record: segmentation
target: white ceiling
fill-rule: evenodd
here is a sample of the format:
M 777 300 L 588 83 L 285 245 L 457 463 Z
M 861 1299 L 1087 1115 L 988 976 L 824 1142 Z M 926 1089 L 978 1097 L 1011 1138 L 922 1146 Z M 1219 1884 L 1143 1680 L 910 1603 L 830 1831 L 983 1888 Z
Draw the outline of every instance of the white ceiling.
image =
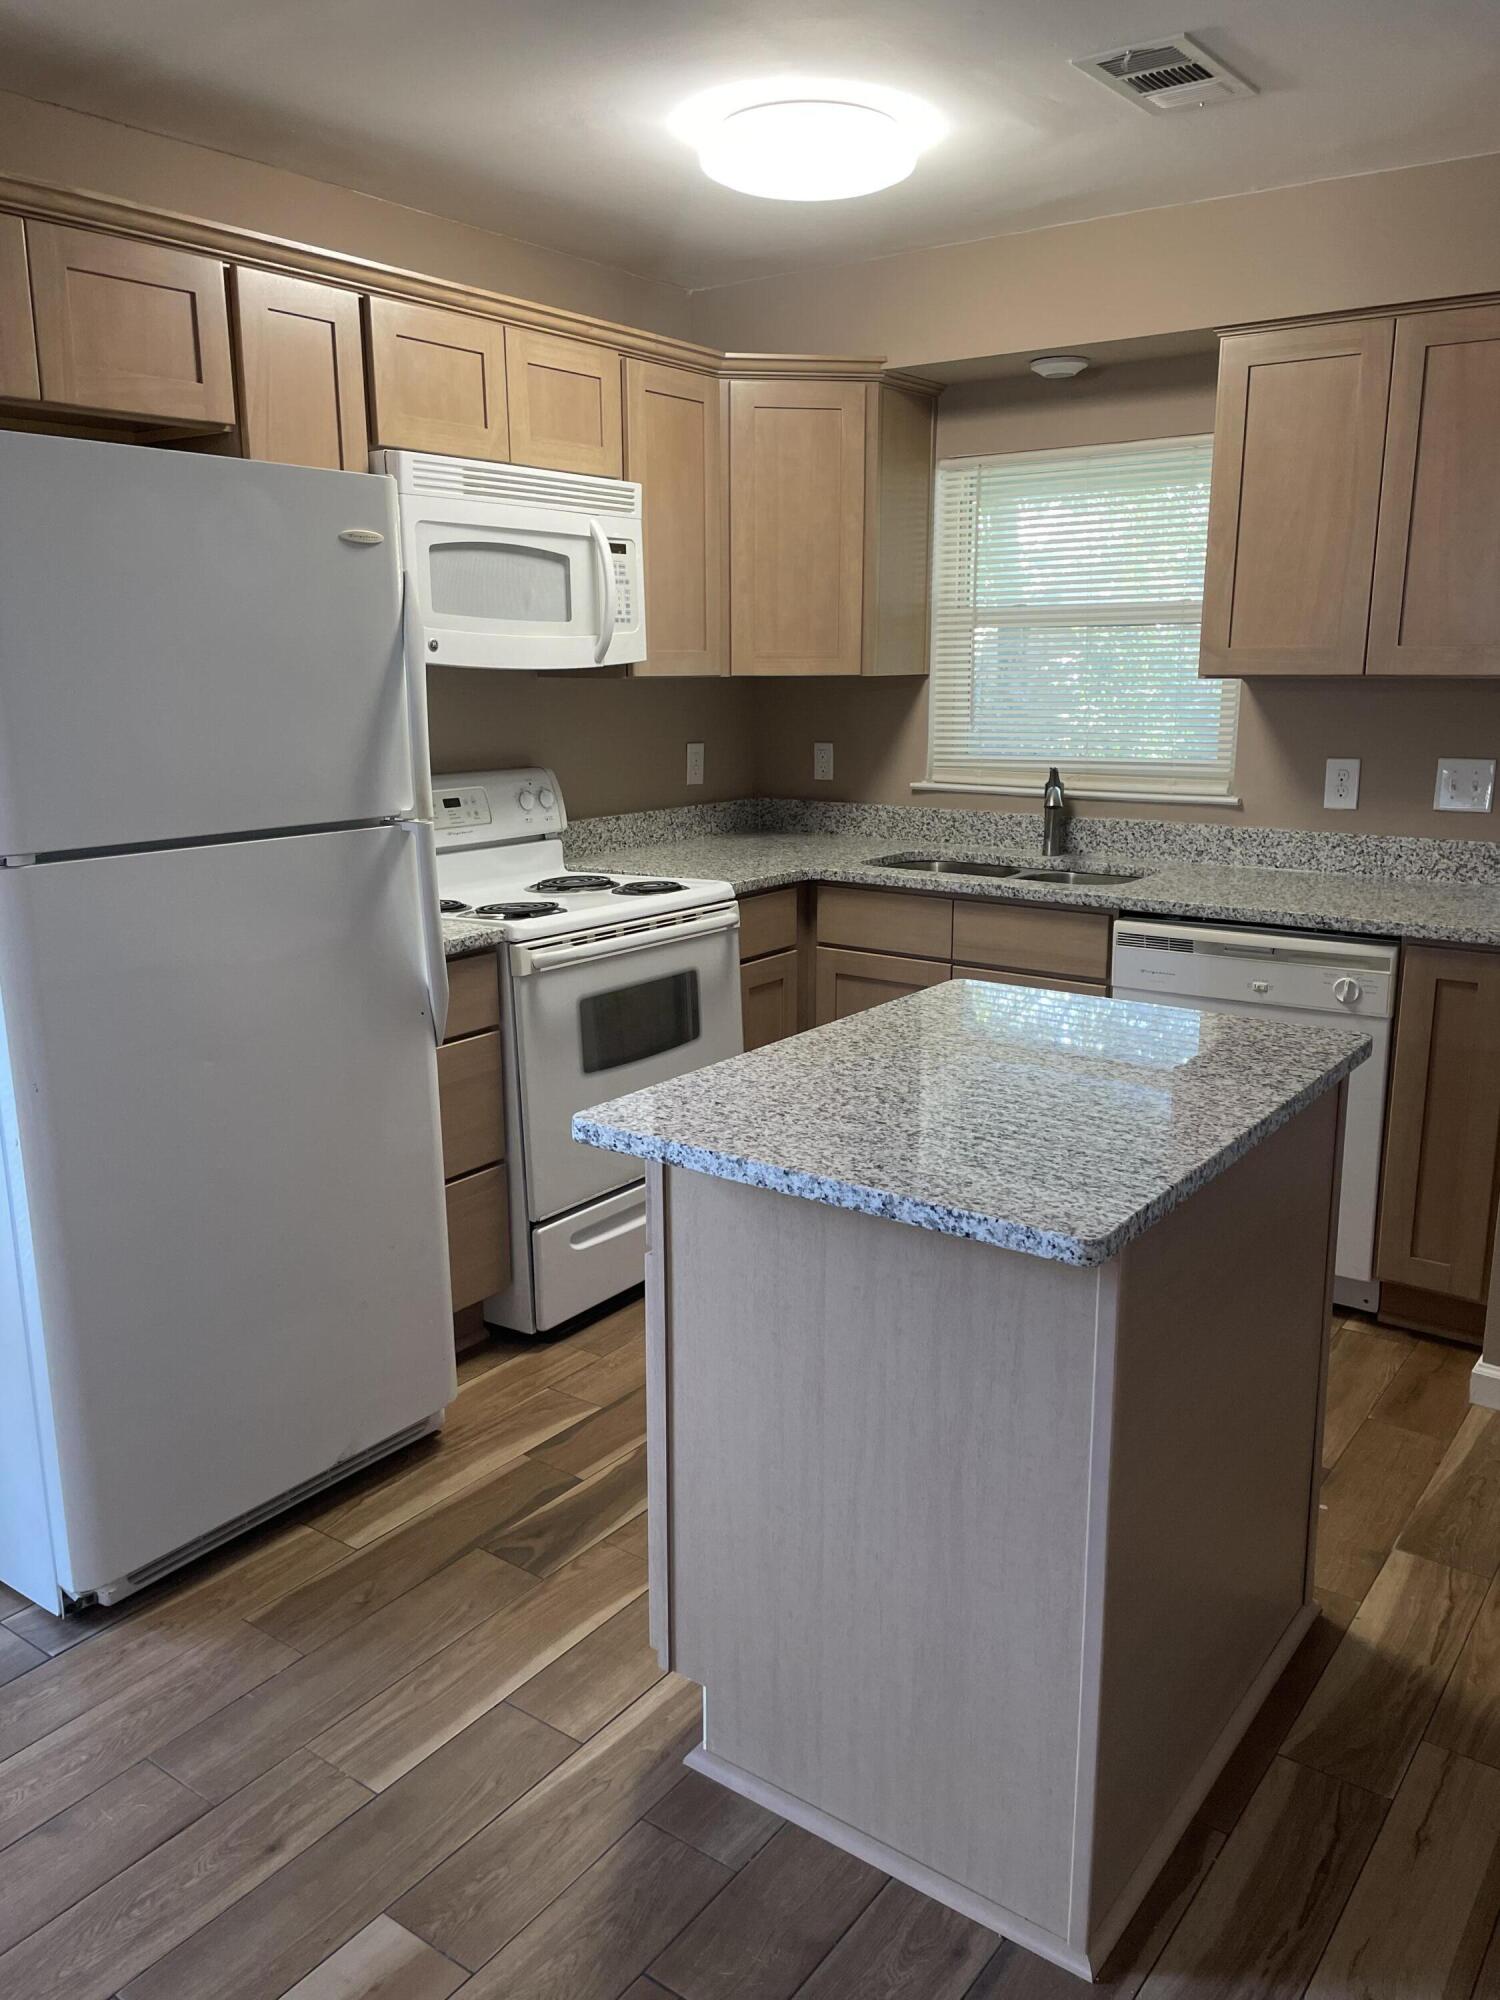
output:
M 1256 189 L 1500 150 L 1500 0 L 1220 0 L 1210 17 L 1154 0 L 644 0 L 178 0 L 0 0 L 0 75 L 5 87 L 696 288 L 782 271 Z M 858 201 L 808 206 L 760 201 L 710 184 L 662 120 L 684 96 L 727 80 L 795 73 L 874 79 L 926 96 L 951 119 L 952 133 L 904 185 Z M 1261 95 L 1208 111 L 1151 117 L 1071 68 L 1068 59 L 1186 28 L 1259 87 Z

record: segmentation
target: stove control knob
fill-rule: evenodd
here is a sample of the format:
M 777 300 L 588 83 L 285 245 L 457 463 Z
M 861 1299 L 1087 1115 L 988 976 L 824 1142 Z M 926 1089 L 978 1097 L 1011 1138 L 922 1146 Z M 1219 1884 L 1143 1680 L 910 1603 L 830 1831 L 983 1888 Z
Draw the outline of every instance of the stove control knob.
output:
M 555 793 L 550 786 L 543 785 L 538 791 L 538 801 L 543 810 L 550 811 L 555 804 Z
M 522 787 L 517 794 L 517 804 L 523 812 L 531 812 L 536 804 L 536 799 L 529 787 Z
M 1361 997 L 1361 986 L 1356 979 L 1345 976 L 1339 978 L 1335 981 L 1332 989 L 1334 997 L 1340 1004 L 1351 1006 L 1357 1003 Z

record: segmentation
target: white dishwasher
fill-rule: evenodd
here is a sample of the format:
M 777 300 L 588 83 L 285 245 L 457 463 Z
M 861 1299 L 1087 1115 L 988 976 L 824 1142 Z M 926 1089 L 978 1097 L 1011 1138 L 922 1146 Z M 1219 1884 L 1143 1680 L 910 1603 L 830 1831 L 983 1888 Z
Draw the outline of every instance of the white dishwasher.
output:
M 1334 1292 L 1336 1303 L 1371 1312 L 1378 1306 L 1379 1286 L 1374 1275 L 1374 1248 L 1391 1020 L 1394 1009 L 1398 947 L 1350 938 L 1120 918 L 1113 932 L 1112 990 L 1115 997 L 1143 999 L 1205 1011 L 1244 1014 L 1263 1010 L 1283 1022 L 1326 1023 L 1329 1017 L 1356 1018 L 1372 1039 L 1373 1055 L 1349 1079 Z

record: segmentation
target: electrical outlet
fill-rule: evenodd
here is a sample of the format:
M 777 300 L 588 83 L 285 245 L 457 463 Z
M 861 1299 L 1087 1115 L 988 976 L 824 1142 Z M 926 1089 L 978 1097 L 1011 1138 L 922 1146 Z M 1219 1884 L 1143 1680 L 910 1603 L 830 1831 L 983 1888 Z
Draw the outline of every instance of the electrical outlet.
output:
M 833 758 L 835 749 L 831 742 L 814 742 L 814 779 L 818 781 L 832 781 L 834 773 Z
M 689 742 L 686 747 L 686 784 L 691 786 L 704 784 L 704 744 L 700 742 Z
M 1323 802 L 1325 809 L 1354 809 L 1358 802 L 1360 763 L 1359 759 L 1331 759 L 1327 760 L 1325 768 L 1325 789 Z
M 1495 760 L 1468 760 L 1444 758 L 1439 761 L 1434 798 L 1434 810 L 1490 813 L 1492 807 L 1495 772 Z

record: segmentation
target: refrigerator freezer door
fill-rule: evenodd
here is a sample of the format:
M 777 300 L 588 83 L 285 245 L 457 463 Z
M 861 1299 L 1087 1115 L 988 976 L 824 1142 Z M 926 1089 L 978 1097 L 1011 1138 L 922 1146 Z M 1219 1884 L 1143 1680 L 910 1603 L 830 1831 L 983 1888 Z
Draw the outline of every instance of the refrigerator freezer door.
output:
M 5 1155 L 23 1164 L 25 1205 L 10 1201 L 25 1340 L 0 1330 L 8 1354 L 0 1390 L 13 1395 L 29 1368 L 50 1463 L 51 1533 L 61 1584 L 73 1594 L 103 1588 L 443 1408 L 455 1389 L 434 1049 L 419 939 L 417 849 L 401 827 L 380 827 L 143 854 L 62 861 L 0 872 L 0 975 L 12 1086 Z
M 0 435 L 0 855 L 73 852 L 398 817 L 414 807 L 402 665 L 400 576 L 394 482 L 384 478 L 18 433 Z

